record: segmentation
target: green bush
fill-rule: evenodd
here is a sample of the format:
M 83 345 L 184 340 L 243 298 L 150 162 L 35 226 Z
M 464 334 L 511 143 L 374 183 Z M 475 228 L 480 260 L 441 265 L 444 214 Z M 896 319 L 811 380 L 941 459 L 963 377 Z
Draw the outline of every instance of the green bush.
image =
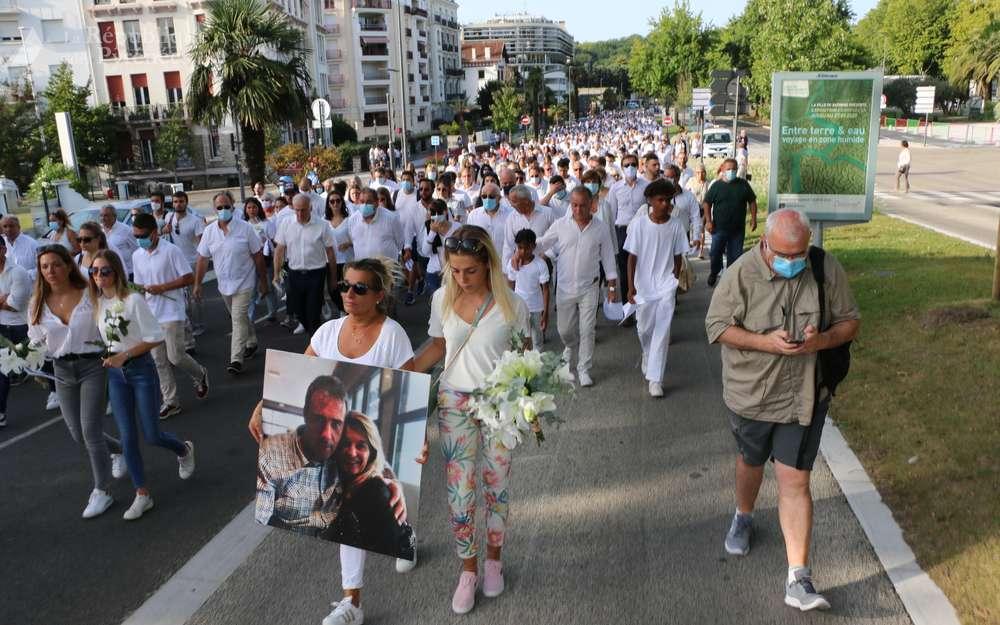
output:
M 42 200 L 42 189 L 43 183 L 50 183 L 60 180 L 68 180 L 72 188 L 82 195 L 87 196 L 89 190 L 84 182 L 76 175 L 74 171 L 60 162 L 55 162 L 52 158 L 47 156 L 42 159 L 38 170 L 27 191 L 27 195 L 30 199 L 38 201 Z M 54 196 L 54 190 L 51 187 L 46 191 L 50 198 Z
M 339 116 L 333 116 L 331 120 L 331 144 L 336 145 L 343 143 L 357 143 L 357 134 L 354 128 Z
M 353 170 L 353 158 L 358 155 L 362 161 L 362 169 L 365 169 L 367 160 L 368 152 L 370 145 L 366 143 L 354 142 L 346 142 L 336 146 L 340 153 L 342 160 L 342 164 L 345 170 Z

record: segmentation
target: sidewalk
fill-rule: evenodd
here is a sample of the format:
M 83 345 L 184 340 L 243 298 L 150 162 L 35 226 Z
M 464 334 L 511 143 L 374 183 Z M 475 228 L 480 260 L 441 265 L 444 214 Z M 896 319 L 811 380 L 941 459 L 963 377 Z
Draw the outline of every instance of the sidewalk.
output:
M 498 599 L 479 598 L 475 610 L 464 618 L 452 614 L 449 601 L 459 571 L 447 522 L 442 460 L 435 427 L 431 429 L 431 458 L 425 469 L 418 519 L 419 564 L 411 574 L 398 575 L 390 558 L 369 555 L 364 600 L 366 623 L 568 624 L 572 623 L 677 624 L 723 623 L 800 625 L 834 617 L 841 623 L 902 624 L 911 622 L 825 463 L 818 459 L 812 483 L 816 505 L 812 564 L 816 582 L 834 606 L 832 616 L 805 615 L 783 605 L 784 549 L 777 518 L 775 481 L 770 467 L 759 501 L 753 550 L 745 559 L 726 554 L 721 544 L 732 514 L 734 446 L 722 411 L 719 348 L 705 344 L 704 318 L 711 291 L 705 285 L 706 262 L 695 262 L 700 276 L 691 293 L 682 296 L 675 318 L 664 400 L 649 399 L 636 364 L 640 355 L 634 330 L 600 325 L 593 375 L 597 385 L 560 404 L 567 424 L 549 432 L 542 448 L 528 443 L 514 453 L 509 535 L 504 554 L 507 591 Z M 341 595 L 337 545 L 272 530 L 261 544 L 187 623 L 193 625 L 318 624 Z M 253 492 L 247 475 L 248 500 Z

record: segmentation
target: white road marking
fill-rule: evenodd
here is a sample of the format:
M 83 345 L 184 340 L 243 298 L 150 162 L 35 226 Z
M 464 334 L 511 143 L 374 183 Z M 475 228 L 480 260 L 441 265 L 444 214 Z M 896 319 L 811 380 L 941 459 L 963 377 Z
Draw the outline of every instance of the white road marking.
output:
M 13 437 L 9 440 L 0 443 L 0 450 L 10 446 L 17 442 L 26 438 L 54 424 L 63 420 L 61 416 L 57 416 L 33 428 Z

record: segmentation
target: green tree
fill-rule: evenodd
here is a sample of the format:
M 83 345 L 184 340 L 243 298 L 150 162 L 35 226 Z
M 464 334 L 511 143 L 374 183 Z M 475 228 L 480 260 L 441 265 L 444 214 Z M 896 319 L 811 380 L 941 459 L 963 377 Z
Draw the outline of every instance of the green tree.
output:
M 621 105 L 621 99 L 614 88 L 609 87 L 602 93 L 601 104 L 603 110 L 613 111 L 618 109 Z
M 331 129 L 332 145 L 338 145 L 345 142 L 352 143 L 357 141 L 357 131 L 339 115 L 334 115 L 331 119 Z
M 532 67 L 529 72 L 524 84 L 525 101 L 533 121 L 534 134 L 536 139 L 539 137 L 540 126 L 543 119 L 542 111 L 553 99 L 553 92 L 545 84 L 543 72 L 539 67 Z
M 855 29 L 857 34 L 856 41 L 862 44 L 875 62 L 884 64 L 888 73 L 896 74 L 942 76 L 942 63 L 951 38 L 950 28 L 955 16 L 955 0 L 880 0 L 879 4 L 861 19 Z
M 53 160 L 50 156 L 45 156 L 41 161 L 37 171 L 27 191 L 27 195 L 30 199 L 38 201 L 42 200 L 42 190 L 43 184 L 51 184 L 56 181 L 63 180 L 69 181 L 71 187 L 82 195 L 86 196 L 88 192 L 88 186 L 76 174 L 73 170 L 66 166 L 61 162 Z M 49 187 L 47 191 L 49 199 L 54 198 L 54 191 Z
M 577 43 L 572 64 L 573 83 L 578 87 L 598 87 L 613 86 L 620 89 L 622 93 L 629 93 L 632 89 L 628 71 L 628 62 L 635 42 L 643 38 L 638 35 L 633 35 L 628 37 L 595 42 Z
M 0 85 L 0 126 L 3 130 L 0 134 L 0 175 L 12 179 L 22 190 L 27 189 L 43 155 L 37 122 L 31 101 L 28 98 L 26 85 L 20 84 Z
M 46 153 L 55 159 L 61 158 L 60 147 L 54 113 L 67 111 L 70 115 L 78 161 L 82 166 L 93 167 L 112 162 L 117 153 L 114 140 L 123 127 L 120 121 L 113 115 L 107 105 L 89 106 L 88 101 L 92 94 L 90 82 L 82 86 L 75 85 L 72 69 L 67 62 L 63 62 L 53 73 L 44 91 L 40 94 L 44 108 L 42 124 L 46 142 Z
M 161 125 L 156 136 L 154 147 L 155 158 L 161 167 L 173 172 L 174 182 L 178 180 L 177 173 L 178 161 L 182 158 L 190 155 L 193 151 L 193 135 L 180 110 L 173 110 L 167 121 Z
M 523 104 L 522 96 L 512 85 L 506 85 L 500 91 L 496 93 L 490 110 L 494 128 L 506 131 L 509 137 L 513 134 L 513 130 L 517 126 Z
M 984 50 L 988 32 L 997 28 L 997 24 L 1000 20 L 1000 0 L 959 0 L 955 9 L 951 29 L 951 43 L 946 51 L 943 66 L 945 76 L 957 86 L 964 89 L 970 80 L 976 80 L 980 94 L 988 100 L 991 94 L 988 87 L 989 81 L 977 80 L 972 76 L 987 74 L 990 61 L 987 54 L 976 55 L 980 50 Z
M 652 29 L 647 37 L 634 43 L 628 63 L 628 71 L 631 84 L 642 93 L 669 102 L 676 100 L 681 87 L 704 81 L 712 68 L 706 65 L 704 60 L 710 49 L 711 40 L 704 26 L 700 13 L 694 14 L 687 0 L 676 0 L 672 9 L 663 9 L 658 19 L 651 24 Z
M 289 122 L 300 124 L 305 122 L 310 84 L 306 63 L 307 50 L 301 32 L 276 8 L 264 0 L 208 0 L 205 27 L 199 34 L 190 54 L 194 66 L 189 85 L 189 108 L 194 121 L 207 125 L 217 125 L 232 115 L 240 125 L 250 180 L 263 180 L 265 173 L 265 137 L 268 126 Z
M 479 90 L 476 99 L 477 105 L 482 112 L 490 112 L 495 94 L 504 86 L 504 82 L 497 80 L 490 80 L 483 85 Z

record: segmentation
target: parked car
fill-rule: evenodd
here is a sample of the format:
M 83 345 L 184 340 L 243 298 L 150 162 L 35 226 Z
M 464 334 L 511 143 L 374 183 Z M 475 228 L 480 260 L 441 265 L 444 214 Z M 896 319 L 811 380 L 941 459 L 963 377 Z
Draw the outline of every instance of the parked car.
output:
M 84 223 L 89 221 L 100 222 L 100 210 L 104 205 L 109 204 L 115 208 L 116 216 L 117 220 L 127 225 L 131 225 L 132 219 L 131 209 L 138 207 L 144 212 L 151 212 L 150 202 L 147 198 L 142 200 L 134 200 L 103 202 L 96 202 L 86 208 L 76 210 L 69 213 L 69 218 L 72 229 L 76 230 Z
M 704 130 L 703 135 L 703 153 L 705 157 L 718 158 L 734 158 L 733 141 L 732 133 L 730 129 L 721 127 L 709 127 Z

